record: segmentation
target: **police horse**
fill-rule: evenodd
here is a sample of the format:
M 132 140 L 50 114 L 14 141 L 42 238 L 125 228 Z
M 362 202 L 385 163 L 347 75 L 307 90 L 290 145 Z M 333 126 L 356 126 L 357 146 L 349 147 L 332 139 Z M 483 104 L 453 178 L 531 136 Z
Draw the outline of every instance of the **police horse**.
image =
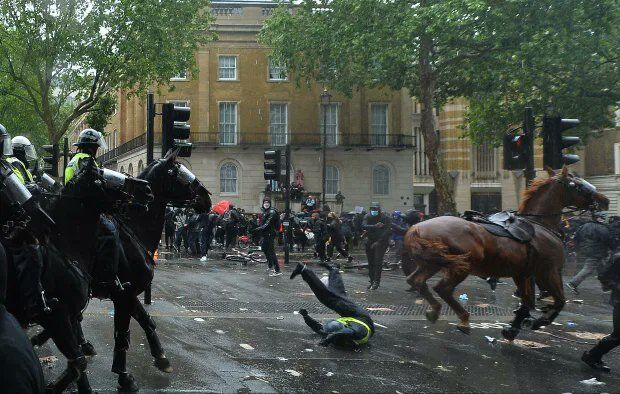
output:
M 564 209 L 581 210 L 606 210 L 610 201 L 582 178 L 572 175 L 565 166 L 559 174 L 549 169 L 549 178 L 535 180 L 526 190 L 517 213 L 503 213 L 490 220 L 478 218 L 469 221 L 462 218 L 445 216 L 422 222 L 410 228 L 405 237 L 404 263 L 418 267 L 407 278 L 407 282 L 421 294 L 431 306 L 425 317 L 434 323 L 439 317 L 442 306 L 431 293 L 425 281 L 441 271 L 444 277 L 432 288 L 453 309 L 460 320 L 457 326 L 463 332 L 470 333 L 469 314 L 453 294 L 455 287 L 470 275 L 485 277 L 512 277 L 521 295 L 521 304 L 511 325 L 501 332 L 507 340 L 513 340 L 526 320 L 533 330 L 551 324 L 565 305 L 561 271 L 564 260 L 564 249 L 560 234 L 561 217 Z M 533 279 L 539 287 L 550 293 L 554 301 L 541 317 L 532 320 L 530 312 L 534 307 Z

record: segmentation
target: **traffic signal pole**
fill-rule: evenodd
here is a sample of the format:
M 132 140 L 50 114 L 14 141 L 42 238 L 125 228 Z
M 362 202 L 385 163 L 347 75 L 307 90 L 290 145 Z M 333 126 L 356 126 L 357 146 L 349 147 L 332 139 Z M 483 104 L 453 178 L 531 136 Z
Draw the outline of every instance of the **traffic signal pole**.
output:
M 290 251 L 290 242 L 292 238 L 292 227 L 290 222 L 291 218 L 290 215 L 291 211 L 290 206 L 290 194 L 291 184 L 290 180 L 291 156 L 291 149 L 290 144 L 287 144 L 285 151 L 285 163 L 286 167 L 285 172 L 285 179 L 282 183 L 284 190 L 285 203 L 284 234 L 285 245 L 284 252 L 284 259 L 285 265 L 289 265 Z
M 525 107 L 523 127 L 525 139 L 526 158 L 525 177 L 527 187 L 535 179 L 536 175 L 534 160 L 534 148 L 535 126 L 535 122 L 533 114 L 533 107 Z
M 154 94 L 150 91 L 147 95 L 147 122 L 146 139 L 147 155 L 146 159 L 147 165 L 153 162 L 154 158 L 154 127 L 155 113 Z

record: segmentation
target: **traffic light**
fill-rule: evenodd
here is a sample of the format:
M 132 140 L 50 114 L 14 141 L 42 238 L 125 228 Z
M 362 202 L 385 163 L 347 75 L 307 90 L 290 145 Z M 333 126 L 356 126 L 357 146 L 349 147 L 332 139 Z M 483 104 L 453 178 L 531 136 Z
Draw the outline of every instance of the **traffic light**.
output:
M 503 146 L 504 170 L 523 170 L 527 167 L 528 153 L 527 145 L 528 143 L 528 137 L 522 134 L 516 135 L 504 135 Z
M 169 149 L 177 148 L 181 148 L 178 156 L 183 157 L 191 157 L 192 144 L 188 141 L 190 137 L 190 125 L 186 123 L 190 117 L 190 107 L 178 107 L 171 103 L 163 104 L 162 117 L 162 158 L 166 154 Z
M 54 177 L 59 177 L 58 171 L 59 151 L 58 143 L 52 145 L 43 145 L 42 148 L 49 156 L 44 156 L 43 160 L 45 164 L 43 170 L 51 176 Z
M 270 150 L 264 152 L 264 180 L 280 180 L 281 168 L 281 150 Z
M 579 155 L 562 153 L 563 149 L 567 148 L 580 143 L 580 138 L 576 136 L 562 136 L 562 133 L 567 130 L 578 126 L 581 122 L 577 119 L 563 119 L 558 116 L 550 117 L 546 115 L 543 119 L 543 162 L 545 167 L 556 169 L 561 168 L 564 164 L 569 165 L 578 162 L 580 159 Z

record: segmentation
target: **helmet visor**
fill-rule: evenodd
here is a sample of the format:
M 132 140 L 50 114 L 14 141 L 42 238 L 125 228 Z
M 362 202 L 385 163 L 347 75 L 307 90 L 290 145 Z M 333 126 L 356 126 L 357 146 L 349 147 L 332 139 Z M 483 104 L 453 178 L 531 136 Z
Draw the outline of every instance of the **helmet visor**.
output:
M 100 149 L 107 150 L 108 148 L 108 146 L 102 134 L 97 143 Z
M 26 160 L 31 163 L 36 162 L 37 158 L 37 154 L 34 146 L 32 145 L 25 145 L 24 148 Z
M 2 148 L 2 150 L 0 153 L 3 156 L 11 156 L 13 155 L 13 151 L 12 142 L 10 136 L 6 135 L 2 135 L 1 137 L 0 135 L 0 144 Z

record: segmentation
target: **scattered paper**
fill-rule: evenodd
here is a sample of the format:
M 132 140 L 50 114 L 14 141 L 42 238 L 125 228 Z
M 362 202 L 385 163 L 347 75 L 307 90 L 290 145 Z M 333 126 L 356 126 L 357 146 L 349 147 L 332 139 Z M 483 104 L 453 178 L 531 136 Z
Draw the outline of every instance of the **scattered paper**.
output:
M 367 310 L 372 311 L 382 311 L 389 312 L 393 311 L 393 309 L 384 307 L 368 307 Z
M 226 332 L 220 329 L 217 330 L 215 330 L 215 333 L 219 334 L 223 334 Z
M 45 365 L 50 365 L 51 368 L 51 365 L 58 361 L 58 359 L 57 357 L 52 355 L 52 356 L 43 357 L 39 358 L 40 362 Z
M 599 340 L 607 336 L 607 334 L 592 332 L 588 332 L 576 331 L 574 332 L 567 332 L 568 334 L 576 337 L 581 339 L 594 340 Z
M 254 349 L 251 345 L 242 343 L 241 345 L 240 343 L 240 347 L 241 347 L 247 350 L 254 350 Z
M 330 377 L 334 375 L 334 373 L 332 372 L 327 372 L 325 376 Z
M 306 352 L 313 352 L 313 349 L 307 348 L 303 350 Z
M 240 311 L 248 311 L 248 308 L 239 308 Z
M 276 358 L 280 361 L 288 361 L 288 359 L 284 357 L 278 357 Z
M 251 376 L 246 376 L 240 380 L 245 381 L 256 380 L 261 381 L 265 383 L 269 383 L 269 382 L 261 377 L 253 375 L 249 375 Z
M 194 321 L 200 322 L 204 322 L 205 320 L 201 318 L 197 317 L 198 318 L 194 318 Z
M 285 318 L 283 316 L 279 316 L 275 318 L 278 320 L 282 320 Z
M 374 322 L 374 325 L 382 328 L 387 328 L 385 329 L 389 328 L 385 326 L 378 323 Z
M 285 372 L 286 372 L 293 376 L 298 377 L 302 375 L 300 372 L 290 369 L 286 369 Z
M 184 296 L 178 296 L 174 298 L 178 299 L 182 299 L 186 297 Z
M 438 365 L 435 369 L 445 372 L 451 372 L 451 370 L 447 367 L 441 366 L 443 365 Z
M 497 339 L 493 337 L 489 336 L 485 336 L 486 340 L 490 343 L 493 343 L 497 342 Z
M 584 380 L 581 380 L 580 383 L 593 386 L 605 385 L 605 383 L 597 380 L 594 376 L 593 378 Z

